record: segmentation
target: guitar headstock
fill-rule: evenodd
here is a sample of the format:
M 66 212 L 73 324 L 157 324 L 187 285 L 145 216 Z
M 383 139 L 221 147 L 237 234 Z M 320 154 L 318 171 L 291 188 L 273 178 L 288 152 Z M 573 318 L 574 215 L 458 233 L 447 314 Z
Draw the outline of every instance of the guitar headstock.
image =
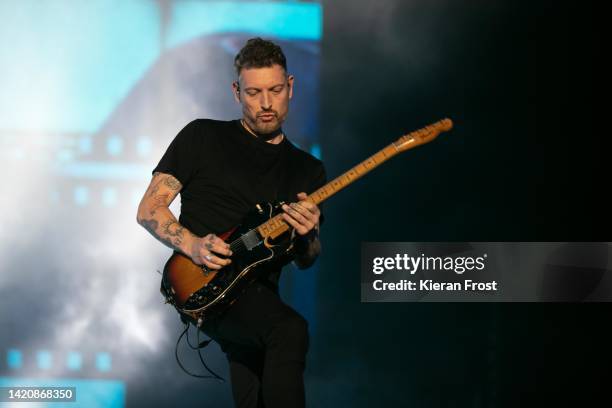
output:
M 432 141 L 441 133 L 452 129 L 453 125 L 453 121 L 447 118 L 400 137 L 394 144 L 399 151 L 402 152 L 409 149 Z

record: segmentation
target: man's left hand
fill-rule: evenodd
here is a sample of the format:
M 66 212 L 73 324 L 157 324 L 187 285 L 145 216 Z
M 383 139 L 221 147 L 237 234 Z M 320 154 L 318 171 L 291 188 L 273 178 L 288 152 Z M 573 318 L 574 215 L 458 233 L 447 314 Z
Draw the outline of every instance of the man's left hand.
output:
M 301 235 L 305 235 L 312 231 L 315 227 L 318 229 L 320 215 L 320 211 L 317 205 L 307 200 L 307 194 L 303 192 L 297 194 L 298 203 L 283 204 L 282 208 L 284 211 L 282 215 L 285 221 L 294 228 L 297 234 Z

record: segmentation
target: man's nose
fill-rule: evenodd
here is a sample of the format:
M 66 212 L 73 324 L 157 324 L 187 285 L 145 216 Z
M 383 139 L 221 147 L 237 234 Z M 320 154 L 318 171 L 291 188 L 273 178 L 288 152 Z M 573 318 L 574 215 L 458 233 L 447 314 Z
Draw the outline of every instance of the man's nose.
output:
M 268 93 L 269 92 L 262 92 L 260 102 L 262 109 L 266 110 L 271 108 L 271 99 Z

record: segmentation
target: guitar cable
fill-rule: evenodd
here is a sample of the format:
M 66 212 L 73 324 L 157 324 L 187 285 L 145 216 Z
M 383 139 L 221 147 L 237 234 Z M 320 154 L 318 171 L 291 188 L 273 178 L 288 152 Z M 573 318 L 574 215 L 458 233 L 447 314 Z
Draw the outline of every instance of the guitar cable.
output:
M 209 379 L 217 379 L 222 382 L 226 382 L 226 380 L 210 369 L 205 362 L 201 353 L 201 349 L 209 345 L 212 339 L 210 339 L 200 342 L 200 329 L 197 330 L 197 338 L 198 346 L 193 346 L 189 340 L 189 336 L 188 332 L 190 325 L 189 321 L 182 315 L 180 315 L 181 321 L 185 324 L 185 328 L 177 340 L 175 348 L 175 358 L 179 366 L 184 372 L 192 377 Z M 211 375 L 202 375 L 189 372 L 180 361 L 178 351 L 180 341 L 186 334 L 186 341 L 189 347 L 193 350 L 197 350 L 199 358 L 202 364 Z M 158 270 L 157 271 L 163 278 L 163 273 Z M 161 288 L 165 290 L 162 279 L 162 284 Z M 167 294 L 164 295 L 164 291 L 161 293 L 167 298 Z
M 200 330 L 197 330 L 197 338 L 198 346 L 193 346 L 189 340 L 189 336 L 188 331 L 190 326 L 190 322 L 185 322 L 185 328 L 179 337 L 176 344 L 175 351 L 175 357 L 178 364 L 181 369 L 187 374 L 193 377 L 200 378 L 204 378 L 217 379 L 223 382 L 227 381 L 222 377 L 210 369 L 205 362 L 203 358 L 201 353 L 201 349 L 209 345 L 212 339 L 205 340 L 200 343 Z M 180 361 L 178 353 L 179 344 L 183 336 L 185 336 L 187 344 L 192 350 L 197 350 L 199 358 L 202 364 L 205 368 L 211 375 L 202 375 L 189 372 L 183 365 Z

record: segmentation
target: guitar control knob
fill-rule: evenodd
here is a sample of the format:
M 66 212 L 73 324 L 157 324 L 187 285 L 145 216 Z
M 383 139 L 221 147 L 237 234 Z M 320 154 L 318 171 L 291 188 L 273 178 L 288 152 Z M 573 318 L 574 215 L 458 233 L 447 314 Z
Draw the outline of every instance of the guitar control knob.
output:
M 207 277 L 210 273 L 211 272 L 209 268 L 205 265 L 202 265 L 201 268 L 204 275 L 205 276 Z

